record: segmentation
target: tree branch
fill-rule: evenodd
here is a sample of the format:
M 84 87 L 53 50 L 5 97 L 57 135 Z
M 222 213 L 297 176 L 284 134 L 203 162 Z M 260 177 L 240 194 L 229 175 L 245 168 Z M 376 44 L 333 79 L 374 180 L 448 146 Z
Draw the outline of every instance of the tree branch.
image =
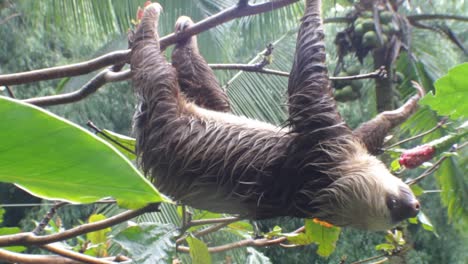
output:
M 135 210 L 129 210 L 104 220 L 96 222 L 81 225 L 76 227 L 59 233 L 42 236 L 37 236 L 31 232 L 27 232 L 10 235 L 0 236 L 0 247 L 8 246 L 21 245 L 27 246 L 32 245 L 42 245 L 65 240 L 87 233 L 103 229 L 123 222 L 140 215 L 149 212 L 153 212 L 158 210 L 160 204 L 150 204 L 142 208 Z
M 275 245 L 279 245 L 287 241 L 287 237 L 280 237 L 278 238 L 270 239 L 266 238 L 254 239 L 252 238 L 230 243 L 220 246 L 213 247 L 209 247 L 208 250 L 211 253 L 217 253 L 241 247 L 247 247 L 251 246 L 256 247 L 263 247 Z M 180 252 L 189 253 L 190 248 L 185 246 L 180 246 L 176 248 Z M 304 226 L 292 232 L 295 233 L 300 233 L 306 231 Z
M 122 50 L 109 53 L 85 62 L 43 69 L 19 73 L 0 75 L 0 85 L 14 85 L 34 82 L 59 78 L 75 76 L 86 74 L 107 66 L 119 63 L 120 62 L 128 60 L 129 50 Z
M 411 22 L 425 20 L 436 20 L 440 19 L 451 20 L 456 20 L 466 22 L 468 22 L 468 17 L 455 15 L 443 14 L 421 14 L 419 15 L 411 15 L 407 16 L 408 20 Z
M 96 92 L 100 88 L 107 83 L 121 81 L 131 78 L 131 70 L 126 70 L 118 73 L 111 71 L 111 68 L 106 70 L 102 71 L 78 90 L 68 93 L 57 95 L 47 96 L 25 99 L 24 102 L 39 106 L 51 106 L 76 102 L 81 100 Z M 267 74 L 277 75 L 285 77 L 289 77 L 289 73 L 277 70 L 265 69 L 259 64 L 208 64 L 214 70 L 237 70 Z M 371 78 L 386 78 L 387 74 L 384 68 L 381 67 L 373 72 L 359 75 L 338 77 L 329 77 L 330 80 L 351 80 Z
M 115 263 L 112 261 L 101 259 L 83 254 L 82 254 L 69 250 L 50 245 L 44 245 L 40 247 L 58 255 L 84 263 L 97 264 L 110 264 Z
M 234 222 L 236 222 L 240 220 L 240 218 L 236 217 L 225 217 L 227 218 L 215 219 L 211 219 L 197 220 L 191 221 L 184 227 L 184 231 L 193 226 L 210 224 L 217 223 L 219 223 L 218 224 L 194 233 L 193 236 L 198 237 L 206 235 L 210 233 L 215 232 L 228 225 Z M 187 237 L 187 235 L 185 235 L 180 238 L 176 240 L 176 245 L 178 245 L 182 243 Z
M 106 83 L 120 81 L 131 78 L 131 71 L 125 71 L 118 73 L 113 72 L 109 69 L 102 71 L 94 77 L 89 81 L 81 88 L 79 90 L 68 93 L 58 95 L 38 97 L 22 100 L 27 103 L 33 104 L 39 106 L 49 106 L 70 103 L 82 100 L 95 92 Z
M 7 85 L 4 86 L 8 94 L 11 98 L 16 98 L 13 92 L 9 86 Z
M 104 67 L 111 65 L 127 62 L 129 58 L 130 50 L 121 50 L 106 54 L 91 60 L 79 63 L 63 66 L 43 69 L 20 73 L 0 75 L 0 85 L 14 85 L 59 78 L 68 77 L 86 74 Z M 177 34 L 173 33 L 161 38 L 160 45 L 162 50 L 182 39 L 185 39 L 189 37 L 200 33 L 224 23 L 237 18 L 268 12 L 276 9 L 281 8 L 299 1 L 300 0 L 277 0 L 273 1 L 250 5 L 236 5 L 198 22 L 192 26 Z
M 21 15 L 20 13 L 15 13 L 13 14 L 12 14 L 8 16 L 1 20 L 0 21 L 0 25 L 4 24 L 8 22 L 10 20 Z
M 61 201 L 62 202 L 58 202 L 50 208 L 50 209 L 40 222 L 32 232 L 36 235 L 39 235 L 48 224 L 52 218 L 55 214 L 57 209 L 69 203 L 65 202 Z
M 0 260 L 2 260 L 11 263 L 34 264 L 83 264 L 80 262 L 59 256 L 51 255 L 37 255 L 25 254 L 17 253 L 2 249 L 0 249 Z
M 447 118 L 443 118 L 440 122 L 438 122 L 436 126 L 432 128 L 427 131 L 421 133 L 412 137 L 408 138 L 405 139 L 395 143 L 385 148 L 384 151 L 386 151 L 392 148 L 407 142 L 423 137 L 433 132 L 444 125 L 446 124 Z

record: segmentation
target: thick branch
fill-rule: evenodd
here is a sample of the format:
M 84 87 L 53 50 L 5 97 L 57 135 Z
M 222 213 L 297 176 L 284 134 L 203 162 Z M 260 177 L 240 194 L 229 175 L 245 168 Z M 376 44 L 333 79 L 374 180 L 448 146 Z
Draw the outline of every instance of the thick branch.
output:
M 126 61 L 129 54 L 129 50 L 121 50 L 112 52 L 91 60 L 79 63 L 62 66 L 43 69 L 26 72 L 2 75 L 0 75 L 0 85 L 14 85 L 35 82 L 45 80 L 81 75 L 89 73 L 98 69 L 124 61 Z
M 58 255 L 60 255 L 67 258 L 73 259 L 80 262 L 94 264 L 110 264 L 114 263 L 113 261 L 105 260 L 79 253 L 69 250 L 50 245 L 44 245 L 40 247 Z
M 59 256 L 49 255 L 34 255 L 17 253 L 2 249 L 0 249 L 0 260 L 5 261 L 11 263 L 34 264 L 81 264 L 84 262 L 80 262 Z
M 192 26 L 177 34 L 173 33 L 166 36 L 160 39 L 160 43 L 161 49 L 165 49 L 166 47 L 175 43 L 178 41 L 200 33 L 216 26 L 227 22 L 236 18 L 258 14 L 271 11 L 298 2 L 298 0 L 273 0 L 271 1 L 257 4 L 249 5 L 237 5 L 222 11 L 216 14 L 198 22 Z
M 19 245 L 42 245 L 65 240 L 87 233 L 103 229 L 123 222 L 140 215 L 149 212 L 157 211 L 160 204 L 150 204 L 138 210 L 130 210 L 104 220 L 92 223 L 84 224 L 79 226 L 59 233 L 42 236 L 37 236 L 30 232 L 1 236 L 0 239 L 0 247 Z
M 27 72 L 3 75 L 0 75 L 0 85 L 14 85 L 39 81 L 67 77 L 86 74 L 104 67 L 128 61 L 130 50 L 122 50 L 106 54 L 100 57 L 87 61 L 75 64 L 64 66 L 31 71 Z M 278 0 L 274 1 L 251 5 L 237 5 L 222 11 L 199 22 L 181 32 L 170 34 L 160 39 L 160 44 L 162 50 L 182 39 L 187 38 L 227 22 L 236 18 L 258 14 L 271 11 L 291 4 L 299 1 L 297 0 Z

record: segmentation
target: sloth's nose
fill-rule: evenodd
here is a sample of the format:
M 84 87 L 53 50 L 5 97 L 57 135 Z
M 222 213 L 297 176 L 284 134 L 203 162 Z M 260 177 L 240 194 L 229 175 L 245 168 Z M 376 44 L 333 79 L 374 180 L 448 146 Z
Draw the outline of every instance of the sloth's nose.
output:
M 414 217 L 419 213 L 420 209 L 420 204 L 418 200 L 412 200 L 414 201 L 410 202 L 410 217 Z

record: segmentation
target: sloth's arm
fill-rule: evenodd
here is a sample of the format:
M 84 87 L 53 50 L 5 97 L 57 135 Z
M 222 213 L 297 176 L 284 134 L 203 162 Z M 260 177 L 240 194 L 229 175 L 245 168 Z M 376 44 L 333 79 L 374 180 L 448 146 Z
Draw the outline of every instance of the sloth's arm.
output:
M 419 93 L 411 97 L 404 105 L 397 109 L 392 111 L 386 111 L 381 113 L 374 118 L 362 124 L 352 132 L 353 134 L 359 138 L 364 144 L 369 152 L 374 155 L 380 154 L 383 143 L 386 136 L 390 130 L 404 122 L 416 110 L 419 99 L 424 95 L 424 91 L 422 87 L 415 83 L 413 84 Z
M 212 70 L 208 65 L 206 61 L 201 55 L 198 48 L 196 35 L 189 38 L 180 40 L 176 45 L 172 53 L 172 64 L 177 71 L 179 84 L 182 91 L 189 101 L 193 102 L 197 105 L 206 109 L 223 112 L 230 112 L 230 107 L 227 95 L 221 88 Z M 180 16 L 175 25 L 175 29 L 176 33 L 184 30 L 194 24 L 190 18 L 185 16 Z
M 327 68 L 325 64 L 325 59 L 326 55 L 325 51 L 323 26 L 320 14 L 320 1 L 307 1 L 306 9 L 298 35 L 296 47 L 296 52 L 288 86 L 289 102 L 289 123 L 293 131 L 303 134 L 318 134 L 314 132 L 320 132 L 318 136 L 332 137 L 346 133 L 350 133 L 349 129 L 345 125 L 336 109 L 335 103 L 330 90 Z

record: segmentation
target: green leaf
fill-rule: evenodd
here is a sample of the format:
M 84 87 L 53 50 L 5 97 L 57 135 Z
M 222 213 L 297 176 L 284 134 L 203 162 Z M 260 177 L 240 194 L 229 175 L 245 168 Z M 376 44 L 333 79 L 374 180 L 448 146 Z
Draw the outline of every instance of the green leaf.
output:
M 382 250 L 386 252 L 390 252 L 395 249 L 395 246 L 393 244 L 383 243 L 381 244 L 376 245 L 376 250 Z
M 465 179 L 468 172 L 468 155 L 464 155 L 460 158 L 450 157 L 444 161 L 436 172 L 436 177 L 442 191 L 441 196 L 443 204 L 447 206 L 449 219 L 461 229 L 466 231 L 468 226 L 468 181 Z
M 243 221 L 237 221 L 239 222 L 235 222 L 228 225 L 228 227 L 234 229 L 242 231 L 251 232 L 253 232 L 253 227 L 249 222 Z
M 0 97 L 0 115 L 2 119 L 0 126 L 0 137 L 2 141 L 0 148 L 0 181 L 14 183 L 31 193 L 41 198 L 67 201 L 75 203 L 90 203 L 106 197 L 114 197 L 120 205 L 129 208 L 138 208 L 152 202 L 162 202 L 163 198 L 149 181 L 144 178 L 141 174 L 126 158 L 110 145 L 84 129 L 66 120 L 37 107 L 4 97 Z
M 0 224 L 3 223 L 4 218 L 3 218 L 5 213 L 5 209 L 0 207 Z
M 424 189 L 419 185 L 415 184 L 411 185 L 410 187 L 413 192 L 415 196 L 419 196 L 423 194 L 424 193 Z
M 255 248 L 248 247 L 247 250 L 248 256 L 246 261 L 244 262 L 247 264 L 272 264 L 271 260 L 266 256 L 262 253 L 254 249 Z
M 95 134 L 109 143 L 117 149 L 129 159 L 131 160 L 135 160 L 136 158 L 135 151 L 136 139 L 110 131 L 111 130 L 108 130 L 104 129 L 99 132 Z
M 264 235 L 268 238 L 272 238 L 272 237 L 281 235 L 282 229 L 280 226 L 274 226 L 273 230 L 269 232 L 266 234 Z
M 306 220 L 306 234 L 311 237 L 314 242 L 318 244 L 317 254 L 323 257 L 328 257 L 333 252 L 336 247 L 336 242 L 338 241 L 341 230 L 339 227 L 333 226 L 329 227 L 322 224 L 313 220 Z
M 395 172 L 396 171 L 400 170 L 401 168 L 399 161 L 399 159 L 394 159 L 396 160 L 393 160 L 390 166 L 391 167 L 391 171 Z
M 177 234 L 177 227 L 172 224 L 141 223 L 136 226 L 129 227 L 123 230 L 114 237 L 113 242 L 115 242 L 125 249 L 135 263 L 143 264 L 164 263 L 170 263 L 175 253 L 175 244 L 173 239 Z
M 430 231 L 434 232 L 434 228 L 428 217 L 422 212 L 420 212 L 417 216 L 418 221 L 419 221 L 424 229 Z
M 110 227 L 104 229 L 88 233 L 86 236 L 89 241 L 94 244 L 97 244 L 106 243 L 107 239 L 107 233 L 111 231 Z M 89 217 L 88 222 L 88 223 L 92 223 L 107 219 L 106 218 L 106 216 L 101 214 L 94 214 Z
M 464 63 L 453 68 L 446 75 L 435 82 L 436 94 L 430 93 L 425 96 L 420 102 L 422 104 L 427 105 L 438 112 L 439 115 L 444 115 L 449 116 L 453 119 L 464 118 L 468 117 L 468 78 L 465 77 L 468 75 L 468 63 Z
M 210 264 L 211 262 L 211 256 L 209 252 L 208 253 L 208 248 L 204 242 L 194 237 L 190 236 L 186 239 L 190 248 L 190 254 L 192 261 L 193 264 Z
M 21 229 L 18 227 L 3 227 L 1 228 L 0 229 L 0 236 L 16 234 L 21 232 Z M 21 252 L 26 250 L 26 247 L 22 246 L 12 246 L 10 247 L 2 247 L 2 249 L 3 249 L 15 252 Z

